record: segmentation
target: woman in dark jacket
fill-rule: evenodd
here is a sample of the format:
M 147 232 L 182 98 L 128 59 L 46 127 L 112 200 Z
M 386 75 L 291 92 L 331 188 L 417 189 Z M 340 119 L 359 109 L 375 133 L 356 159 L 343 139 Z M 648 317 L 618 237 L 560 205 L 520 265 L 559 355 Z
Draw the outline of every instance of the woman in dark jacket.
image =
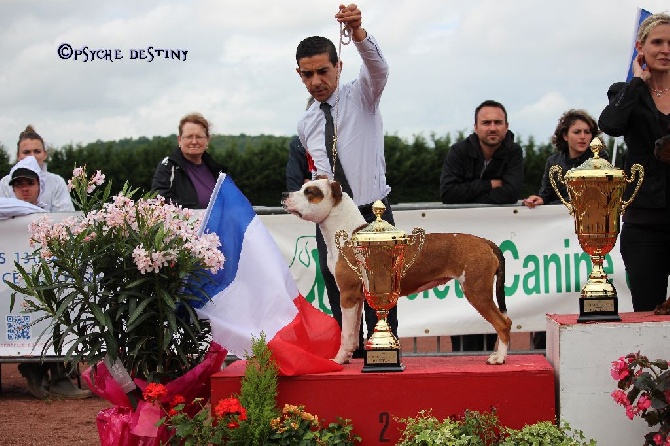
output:
M 644 178 L 638 194 L 623 215 L 623 222 L 620 238 L 620 250 L 628 276 L 634 311 L 651 311 L 665 300 L 670 270 L 670 207 L 667 200 L 670 195 L 670 166 L 654 156 L 655 141 L 666 134 L 670 120 L 670 14 L 653 14 L 643 21 L 639 28 L 636 44 L 637 54 L 632 63 L 633 78 L 628 82 L 615 83 L 608 90 L 609 105 L 602 112 L 599 123 L 602 130 L 611 136 L 623 136 L 627 147 L 624 169 L 628 173 L 634 162 L 643 166 Z M 624 200 L 631 196 L 633 183 L 625 191 Z
M 589 145 L 593 138 L 599 135 L 600 131 L 594 118 L 585 111 L 577 109 L 571 109 L 564 113 L 559 120 L 552 138 L 552 143 L 558 151 L 547 159 L 545 168 L 538 195 L 531 195 L 522 202 L 530 208 L 544 204 L 556 204 L 562 202 L 550 183 L 549 174 L 550 168 L 556 165 L 561 167 L 564 174 L 570 169 L 579 166 L 585 161 L 593 156 L 593 152 L 589 149 Z M 563 183 L 555 182 L 564 200 L 569 201 L 567 189 Z M 609 160 L 609 155 L 603 151 L 598 155 L 602 158 Z
M 210 138 L 209 123 L 202 115 L 195 113 L 184 116 L 180 121 L 179 126 L 178 142 L 179 147 L 161 161 L 157 167 L 152 182 L 152 189 L 172 203 L 186 208 L 201 209 L 206 208 L 219 175 L 225 169 L 206 152 Z

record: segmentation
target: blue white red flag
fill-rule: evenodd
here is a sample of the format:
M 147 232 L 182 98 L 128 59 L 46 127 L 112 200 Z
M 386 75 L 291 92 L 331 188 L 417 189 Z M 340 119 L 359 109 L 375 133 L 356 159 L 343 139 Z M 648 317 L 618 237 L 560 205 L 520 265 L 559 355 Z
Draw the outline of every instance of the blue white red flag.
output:
M 635 45 L 640 24 L 649 16 L 653 13 L 641 8 L 638 8 L 636 23 L 633 35 L 633 41 L 630 59 L 629 60 L 629 67 L 626 82 L 629 82 L 633 78 L 632 65 L 633 61 L 637 54 L 637 49 L 636 51 Z
M 336 321 L 310 304 L 300 293 L 290 272 L 288 264 L 281 254 L 274 240 L 247 200 L 228 175 L 220 174 L 202 224 L 202 231 L 218 234 L 225 259 L 224 268 L 212 276 L 214 282 L 203 285 L 203 289 L 210 298 L 197 311 L 199 316 L 210 320 L 214 340 L 239 357 L 250 354 L 252 337 L 258 339 L 262 332 L 279 368 L 280 375 L 289 376 L 342 370 L 342 366 L 330 360 L 338 351 L 340 340 L 340 330 Z

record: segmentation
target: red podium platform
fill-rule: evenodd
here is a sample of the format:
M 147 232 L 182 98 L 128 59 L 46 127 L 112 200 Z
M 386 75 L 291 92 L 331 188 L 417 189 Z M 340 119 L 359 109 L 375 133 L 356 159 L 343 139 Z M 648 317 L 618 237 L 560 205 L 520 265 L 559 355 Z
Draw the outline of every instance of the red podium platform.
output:
M 305 410 L 327 422 L 334 421 L 337 416 L 352 420 L 355 433 L 362 437 L 364 445 L 392 445 L 397 443 L 403 424 L 395 421 L 395 417 L 404 418 L 414 416 L 420 411 L 430 409 L 439 420 L 451 415 L 462 415 L 465 409 L 487 411 L 495 407 L 502 425 L 518 429 L 528 424 L 555 418 L 554 370 L 543 355 L 509 355 L 506 364 L 497 366 L 487 365 L 485 356 L 466 356 L 406 357 L 402 359 L 406 367 L 405 371 L 393 373 L 360 373 L 364 360 L 354 360 L 340 372 L 279 378 L 278 404 L 280 408 L 286 403 L 305 406 Z M 239 393 L 246 362 L 238 360 L 212 377 L 212 406 L 222 399 Z

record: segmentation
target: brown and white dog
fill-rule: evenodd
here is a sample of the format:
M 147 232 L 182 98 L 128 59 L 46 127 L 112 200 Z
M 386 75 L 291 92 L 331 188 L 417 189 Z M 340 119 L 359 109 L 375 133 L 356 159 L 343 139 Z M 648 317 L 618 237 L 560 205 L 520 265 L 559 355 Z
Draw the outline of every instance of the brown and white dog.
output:
M 444 233 L 429 233 L 416 260 L 401 281 L 401 296 L 407 296 L 445 283 L 452 279 L 458 280 L 468 301 L 494 328 L 498 335 L 498 349 L 489 356 L 487 364 L 505 364 L 510 339 L 511 321 L 506 314 L 504 287 L 504 258 L 498 246 L 488 240 L 468 234 Z M 328 249 L 328 267 L 334 274 L 340 292 L 342 315 L 342 331 L 340 348 L 334 360 L 341 364 L 349 361 L 357 344 L 364 296 L 360 279 L 340 255 L 335 242 L 337 231 L 344 230 L 350 235 L 364 227 L 367 223 L 350 197 L 343 192 L 339 183 L 325 179 L 318 179 L 305 183 L 299 191 L 283 193 L 282 204 L 286 211 L 308 221 L 315 222 L 319 225 Z M 493 301 L 494 279 L 495 281 L 496 299 L 500 308 Z

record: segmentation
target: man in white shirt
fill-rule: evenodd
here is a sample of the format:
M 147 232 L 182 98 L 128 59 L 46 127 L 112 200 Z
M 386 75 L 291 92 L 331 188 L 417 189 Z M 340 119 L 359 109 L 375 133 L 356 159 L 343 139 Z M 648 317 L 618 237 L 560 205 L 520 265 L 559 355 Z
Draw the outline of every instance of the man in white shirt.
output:
M 387 207 L 383 219 L 394 225 L 392 213 L 387 197 L 391 190 L 386 181 L 386 164 L 384 156 L 384 138 L 382 118 L 379 108 L 381 97 L 387 81 L 389 68 L 376 41 L 362 26 L 362 13 L 354 3 L 347 6 L 341 5 L 335 19 L 349 28 L 352 40 L 363 62 L 357 78 L 341 86 L 338 82 L 338 73 L 342 65 L 338 58 L 336 47 L 329 39 L 317 36 L 307 38 L 300 42 L 296 50 L 297 72 L 310 94 L 315 100 L 298 123 L 298 137 L 313 160 L 316 176 L 325 175 L 339 181 L 358 206 L 365 219 L 370 222 L 375 219 L 371 206 L 377 200 L 382 200 Z M 376 313 L 365 303 L 365 317 L 369 338 L 377 321 Z M 326 136 L 328 115 L 332 116 L 336 139 L 336 156 L 333 156 L 332 143 Z M 334 316 L 341 325 L 339 296 L 328 295 Z M 393 308 L 387 318 L 393 332 L 397 337 L 397 307 Z

